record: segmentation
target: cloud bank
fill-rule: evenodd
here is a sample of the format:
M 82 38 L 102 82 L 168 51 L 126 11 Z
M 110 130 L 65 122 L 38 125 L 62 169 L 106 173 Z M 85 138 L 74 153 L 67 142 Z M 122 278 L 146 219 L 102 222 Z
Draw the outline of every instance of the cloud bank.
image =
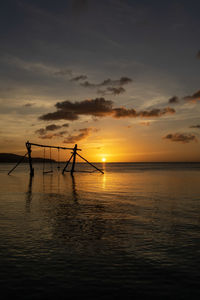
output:
M 175 109 L 168 107 L 161 109 L 156 108 L 148 111 L 141 111 L 137 112 L 136 110 L 132 108 L 128 109 L 124 107 L 120 107 L 114 108 L 113 105 L 113 101 L 102 98 L 97 98 L 95 99 L 72 102 L 68 100 L 61 102 L 56 103 L 55 107 L 57 108 L 57 111 L 50 113 L 45 114 L 39 117 L 40 120 L 50 121 L 51 120 L 67 120 L 71 121 L 78 120 L 80 116 L 85 115 L 96 117 L 111 117 L 116 119 L 130 117 L 130 118 L 141 117 L 147 118 L 150 117 L 160 117 L 169 114 L 175 114 Z

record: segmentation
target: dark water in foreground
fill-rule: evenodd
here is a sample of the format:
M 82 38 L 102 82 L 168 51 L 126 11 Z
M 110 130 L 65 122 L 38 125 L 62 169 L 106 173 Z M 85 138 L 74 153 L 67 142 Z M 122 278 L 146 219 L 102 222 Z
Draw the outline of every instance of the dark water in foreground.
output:
M 199 281 L 200 251 L 200 164 L 106 164 L 104 175 L 97 173 L 76 173 L 73 179 L 68 172 L 63 176 L 58 173 L 56 168 L 54 173 L 43 176 L 41 170 L 42 166 L 37 165 L 34 179 L 30 181 L 27 165 L 22 165 L 10 176 L 5 175 L 13 166 L 8 164 L 0 164 L 0 291 L 8 296 L 18 296 L 22 299 L 70 299 L 76 296 L 94 299 L 139 299 L 153 297 L 159 299 L 199 299 L 200 295 Z M 84 164 L 79 167 L 85 171 Z

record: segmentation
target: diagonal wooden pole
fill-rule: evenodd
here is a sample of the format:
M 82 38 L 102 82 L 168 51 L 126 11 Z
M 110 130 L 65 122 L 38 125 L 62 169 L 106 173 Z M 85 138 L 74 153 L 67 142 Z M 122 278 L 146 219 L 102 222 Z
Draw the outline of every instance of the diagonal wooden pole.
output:
M 8 173 L 9 176 L 13 170 L 14 172 L 14 170 L 24 159 L 28 154 L 28 151 L 17 163 Z
M 65 171 L 72 158 L 74 154 L 73 152 L 70 158 L 67 162 L 64 168 L 63 169 L 62 173 L 63 175 Z
M 78 153 L 76 154 L 90 165 L 99 171 L 103 174 L 105 173 L 103 171 L 99 169 L 91 163 L 84 158 Z

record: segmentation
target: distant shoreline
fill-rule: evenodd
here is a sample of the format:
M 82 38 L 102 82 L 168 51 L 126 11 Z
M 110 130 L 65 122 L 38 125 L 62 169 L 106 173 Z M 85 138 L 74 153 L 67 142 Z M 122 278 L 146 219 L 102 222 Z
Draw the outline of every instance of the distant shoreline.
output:
M 0 153 L 0 163 L 16 163 L 21 159 L 22 159 L 23 156 L 15 154 L 9 153 Z M 44 159 L 39 157 L 34 158 L 33 156 L 32 160 L 33 162 L 40 163 L 44 161 Z M 45 158 L 45 161 L 48 162 L 56 162 L 55 160 L 51 159 L 49 159 Z M 28 159 L 26 156 L 22 162 L 23 163 L 28 163 Z

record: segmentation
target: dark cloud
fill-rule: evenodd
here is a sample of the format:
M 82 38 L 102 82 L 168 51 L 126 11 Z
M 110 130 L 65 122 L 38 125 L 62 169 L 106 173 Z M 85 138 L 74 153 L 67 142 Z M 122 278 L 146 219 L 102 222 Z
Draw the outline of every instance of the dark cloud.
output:
M 63 126 L 52 124 L 47 126 L 46 127 L 46 131 L 53 131 L 61 128 Z
M 58 110 L 58 111 L 51 113 L 46 114 L 41 116 L 41 117 L 38 119 L 47 121 L 50 120 L 59 120 L 63 119 L 64 120 L 68 120 L 73 121 L 78 119 L 78 116 L 76 114 L 69 112 L 64 111 L 62 110 Z
M 25 106 L 23 107 L 30 107 L 34 105 L 36 103 L 27 103 L 23 105 Z
M 95 98 L 97 99 L 86 100 L 78 102 L 65 101 L 56 103 L 57 111 L 43 115 L 38 119 L 45 120 L 59 120 L 63 119 L 68 120 L 72 120 L 70 121 L 76 120 L 82 115 L 89 115 L 93 117 L 103 117 L 110 116 L 114 118 L 135 117 L 160 117 L 167 114 L 175 114 L 175 109 L 168 107 L 161 109 L 153 109 L 149 111 L 144 111 L 136 112 L 134 108 L 129 109 L 122 107 L 117 108 L 113 108 L 113 101 L 109 100 L 105 100 L 104 98 Z
M 39 137 L 45 139 L 49 139 L 53 137 L 59 137 L 64 136 L 62 135 L 68 131 L 61 131 L 57 133 L 51 134 L 47 134 L 48 131 L 54 131 L 59 129 L 63 127 L 68 127 L 69 125 L 70 124 L 66 123 L 62 125 L 58 125 L 54 124 L 48 125 L 44 128 L 41 128 L 35 131 L 36 134 L 39 134 Z
M 167 114 L 174 114 L 175 112 L 176 111 L 172 108 L 168 107 L 161 109 L 153 109 L 149 111 L 142 111 L 137 114 L 137 116 L 144 117 L 160 117 Z
M 104 98 L 95 98 L 97 99 L 86 100 L 79 102 L 75 102 L 73 103 L 70 101 L 59 102 L 55 105 L 58 110 L 64 113 L 70 113 L 78 118 L 78 115 L 88 115 L 99 116 L 103 116 L 110 113 L 112 109 L 113 102 L 109 100 L 105 100 Z
M 101 87 L 108 86 L 112 87 L 117 86 L 122 86 L 127 84 L 133 81 L 131 80 L 133 79 L 126 77 L 121 77 L 121 78 L 117 80 L 113 80 L 109 78 L 100 83 L 94 84 L 96 83 L 91 83 L 88 81 L 86 81 L 80 84 L 82 85 L 80 86 L 92 88 L 95 87 Z
M 194 141 L 197 142 L 197 139 L 195 135 L 193 134 L 187 133 L 189 134 L 181 133 L 175 133 L 173 134 L 168 134 L 162 138 L 165 139 L 172 141 L 173 142 L 174 142 L 187 143 Z
M 103 81 L 103 82 L 98 85 L 100 86 L 122 86 L 127 84 L 133 81 L 131 80 L 133 79 L 131 79 L 127 77 L 122 77 L 118 80 L 114 80 L 108 79 Z
M 200 129 L 200 125 L 194 125 L 190 126 L 190 128 L 196 128 Z
M 137 112 L 133 109 L 127 109 L 122 107 L 120 108 L 114 108 L 113 111 L 113 117 L 116 118 L 133 117 L 142 117 L 146 118 L 151 117 L 160 117 L 167 114 L 174 114 L 175 112 L 175 110 L 174 109 L 169 107 L 162 109 L 153 109 L 149 111 L 143 111 Z
M 121 108 L 116 108 L 112 109 L 112 113 L 114 118 L 118 118 L 131 117 L 137 117 L 137 111 L 136 113 L 135 109 L 127 109 L 123 107 L 119 107 Z
M 102 95 L 118 95 L 125 92 L 125 89 L 122 87 L 109 87 L 105 90 L 98 90 L 98 93 Z
M 186 96 L 185 95 L 184 100 L 191 102 L 195 102 L 194 103 L 198 101 L 200 101 L 200 90 L 198 91 L 192 95 Z
M 172 96 L 174 97 L 170 98 L 168 102 L 171 104 L 174 104 L 179 103 L 179 98 L 176 96 Z
M 86 88 L 94 88 L 98 89 L 97 92 L 99 94 L 104 95 L 102 96 L 109 95 L 118 95 L 125 92 L 125 90 L 123 86 L 132 82 L 132 79 L 128 77 L 121 77 L 120 79 L 114 80 L 109 78 L 99 83 L 92 83 L 87 80 L 83 82 L 80 83 L 80 85 Z M 71 81 L 79 81 L 84 80 L 88 77 L 85 75 L 81 75 L 71 79 Z
M 64 143 L 75 143 L 86 138 L 91 134 L 92 130 L 92 128 L 82 128 L 84 129 L 79 129 L 79 134 L 77 135 L 70 135 L 66 138 L 65 139 L 63 142 Z
M 62 123 L 62 127 L 69 127 L 69 124 L 68 123 L 64 123 L 63 125 Z
M 85 75 L 80 75 L 78 76 L 77 76 L 71 79 L 71 81 L 75 81 L 86 80 L 87 78 L 87 76 Z
M 176 96 L 171 97 L 168 102 L 168 103 L 173 104 L 181 103 L 183 100 L 186 101 L 193 103 L 197 103 L 195 102 L 200 101 L 200 90 L 191 95 L 186 96 L 182 98 L 180 98 Z

